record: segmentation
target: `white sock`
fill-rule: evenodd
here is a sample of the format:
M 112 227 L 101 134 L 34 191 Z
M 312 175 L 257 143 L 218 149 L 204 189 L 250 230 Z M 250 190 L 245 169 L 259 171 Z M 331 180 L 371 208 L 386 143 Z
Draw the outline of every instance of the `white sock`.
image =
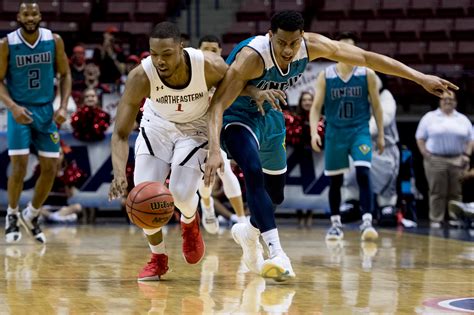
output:
M 341 216 L 339 215 L 332 215 L 330 219 L 331 219 L 331 223 L 334 225 L 337 225 L 342 226 L 341 221 Z
M 153 245 L 149 243 L 149 247 L 150 247 L 152 253 L 155 254 L 166 254 L 166 250 L 165 243 L 163 240 L 161 243 L 157 245 Z
M 247 218 L 244 216 L 237 216 L 237 222 L 240 223 L 245 223 L 247 222 Z
M 10 214 L 18 214 L 19 210 L 19 207 L 18 204 L 16 208 L 10 208 L 12 207 L 8 206 L 7 211 L 8 216 Z
M 40 212 L 40 209 L 37 209 L 33 207 L 31 203 L 29 204 L 28 205 L 27 210 L 25 216 L 28 220 L 31 220 L 38 216 Z
M 283 250 L 282 250 L 279 238 L 278 230 L 276 228 L 263 233 L 262 234 L 263 240 L 264 240 L 268 247 L 270 252 L 270 257 L 273 257 L 280 254 L 284 254 Z
M 196 217 L 195 213 L 191 218 L 187 218 L 181 214 L 181 216 L 180 221 L 186 224 L 191 224 L 189 223 L 193 222 Z
M 207 208 L 204 204 L 204 202 L 202 203 L 203 207 L 202 206 L 202 211 L 211 212 L 215 211 L 214 210 L 214 201 L 212 197 L 210 197 L 209 200 L 209 207 Z
M 363 222 L 364 222 L 368 221 L 371 225 L 372 221 L 372 214 L 370 213 L 365 213 L 362 217 Z

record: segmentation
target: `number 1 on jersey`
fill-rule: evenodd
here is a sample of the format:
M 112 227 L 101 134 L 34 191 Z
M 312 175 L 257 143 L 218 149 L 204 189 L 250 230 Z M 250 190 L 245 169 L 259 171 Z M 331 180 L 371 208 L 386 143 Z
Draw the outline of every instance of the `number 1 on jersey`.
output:
M 178 106 L 176 110 L 176 111 L 180 112 L 184 112 L 184 110 L 182 108 L 182 104 L 180 103 L 176 105 Z

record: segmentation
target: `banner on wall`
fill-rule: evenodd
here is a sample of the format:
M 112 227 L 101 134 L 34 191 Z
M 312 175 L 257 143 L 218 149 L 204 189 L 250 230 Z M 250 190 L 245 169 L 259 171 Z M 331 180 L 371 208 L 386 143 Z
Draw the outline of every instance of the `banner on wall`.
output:
M 86 207 L 96 207 L 102 209 L 120 209 L 120 201 L 108 202 L 108 192 L 112 176 L 112 168 L 110 148 L 111 135 L 107 134 L 106 138 L 102 141 L 91 143 L 82 142 L 74 138 L 71 133 L 62 132 L 60 137 L 71 147 L 72 151 L 69 156 L 77 162 L 78 167 L 88 174 L 87 179 L 70 200 L 71 204 L 77 202 Z M 323 174 L 324 164 L 323 155 L 315 153 L 309 148 L 301 150 L 296 150 L 290 146 L 287 150 L 288 156 L 288 171 L 287 184 L 285 188 L 285 201 L 279 208 L 279 212 L 293 211 L 295 209 L 314 209 L 318 212 L 326 212 L 328 208 L 327 200 L 328 180 Z M 6 144 L 6 132 L 0 132 L 0 207 L 4 209 L 7 207 L 7 178 L 11 171 Z M 38 162 L 36 156 L 31 153 L 29 161 L 27 174 L 25 178 L 24 190 L 19 204 L 24 205 L 31 200 L 34 184 L 33 170 Z M 129 140 L 130 149 L 128 157 L 133 158 L 133 147 L 137 134 L 132 134 Z

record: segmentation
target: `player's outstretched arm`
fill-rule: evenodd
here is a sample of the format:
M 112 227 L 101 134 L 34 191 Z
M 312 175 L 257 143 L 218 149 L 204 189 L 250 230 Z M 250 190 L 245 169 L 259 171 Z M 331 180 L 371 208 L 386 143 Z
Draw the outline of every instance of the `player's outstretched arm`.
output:
M 383 110 L 381 105 L 379 91 L 377 85 L 377 81 L 375 72 L 371 69 L 367 69 L 367 80 L 368 90 L 370 101 L 372 108 L 378 131 L 377 136 L 377 149 L 379 154 L 383 153 L 385 145 L 383 115 Z
M 216 171 L 219 169 L 223 172 L 223 163 L 220 151 L 220 135 L 224 110 L 228 108 L 241 93 L 249 80 L 259 77 L 263 72 L 263 62 L 256 52 L 249 48 L 244 48 L 237 55 L 235 60 L 230 66 L 221 82 L 217 88 L 212 98 L 209 113 L 209 124 L 208 128 L 209 148 L 209 155 L 206 163 L 205 180 L 205 185 L 208 186 L 213 182 Z
M 56 54 L 56 69 L 59 76 L 60 102 L 60 106 L 58 110 L 54 113 L 54 119 L 56 123 L 61 124 L 66 120 L 67 110 L 67 106 L 69 98 L 71 94 L 72 81 L 70 69 L 68 59 L 64 47 L 64 43 L 62 39 L 58 34 L 54 34 L 55 46 Z
M 112 161 L 114 178 L 111 184 L 109 194 L 109 200 L 122 197 L 126 192 L 127 185 L 126 174 L 126 165 L 128 158 L 129 149 L 128 140 L 130 134 L 134 126 L 135 119 L 143 99 L 149 96 L 150 92 L 150 83 L 142 66 L 138 66 L 130 72 L 126 83 L 124 93 L 121 98 L 118 106 L 114 129 L 111 142 Z
M 342 42 L 332 40 L 319 34 L 313 33 L 305 33 L 305 36 L 309 54 L 310 60 L 321 58 L 325 58 L 336 61 L 358 66 L 365 66 L 380 72 L 401 77 L 416 82 L 429 92 L 439 97 L 444 93 L 451 89 L 458 90 L 457 86 L 448 81 L 433 75 L 427 75 L 409 67 L 398 61 L 389 57 L 362 49 Z
M 315 89 L 315 94 L 314 98 L 313 103 L 310 110 L 310 116 L 311 142 L 312 147 L 315 152 L 320 152 L 321 150 L 322 142 L 317 130 L 318 124 L 320 120 L 321 114 L 321 110 L 324 102 L 325 92 L 326 88 L 325 75 L 324 71 L 321 71 L 317 78 Z

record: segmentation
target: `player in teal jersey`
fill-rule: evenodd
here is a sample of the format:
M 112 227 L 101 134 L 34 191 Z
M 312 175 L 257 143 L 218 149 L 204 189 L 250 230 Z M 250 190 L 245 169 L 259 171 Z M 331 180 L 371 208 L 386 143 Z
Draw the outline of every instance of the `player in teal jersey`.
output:
M 71 89 L 71 76 L 67 57 L 64 50 L 64 43 L 60 36 L 38 26 L 42 18 L 38 4 L 33 2 L 24 2 L 20 4 L 17 20 L 21 27 L 0 40 L 0 99 L 8 108 L 8 123 L 7 128 L 8 150 L 12 166 L 12 172 L 8 179 L 8 205 L 5 230 L 7 243 L 18 242 L 21 238 L 19 223 L 40 243 L 45 243 L 46 239 L 38 223 L 39 209 L 48 196 L 54 181 L 59 158 L 59 136 L 56 124 L 62 124 L 66 119 L 66 108 Z M 30 144 L 35 146 L 38 152 L 41 172 L 36 183 L 32 200 L 24 210 L 20 212 L 18 204 L 23 187 L 23 182 L 27 169 Z M 59 88 L 61 97 L 60 108 L 54 113 L 52 104 L 55 97 L 54 88 L 54 81 L 57 72 L 59 76 Z
M 315 89 L 316 93 L 311 110 L 310 121 L 312 128 L 312 147 L 317 152 L 321 151 L 321 139 L 315 127 L 320 118 L 321 109 L 324 103 L 326 125 L 325 134 L 325 173 L 330 179 L 329 199 L 332 225 L 325 236 L 327 241 L 337 241 L 343 239 L 343 234 L 339 208 L 341 201 L 341 189 L 343 182 L 343 174 L 349 170 L 349 154 L 354 161 L 360 193 L 360 202 L 363 214 L 363 222 L 361 226 L 362 240 L 374 240 L 379 236 L 372 225 L 372 217 L 373 207 L 372 202 L 373 194 L 371 186 L 370 171 L 372 156 L 372 144 L 369 129 L 370 107 L 372 107 L 378 130 L 377 142 L 378 152 L 382 153 L 384 149 L 384 139 L 383 118 L 375 72 L 370 69 L 340 62 L 328 67 L 318 75 Z M 343 33 L 340 37 L 340 41 L 350 45 L 355 45 L 355 36 L 350 33 Z
M 258 269 L 263 276 L 284 280 L 295 276 L 288 258 L 281 247 L 273 212 L 273 205 L 282 202 L 286 160 L 284 144 L 285 129 L 283 116 L 279 111 L 272 108 L 272 104 L 281 97 L 281 93 L 296 82 L 300 77 L 306 62 L 320 58 L 325 58 L 354 65 L 367 66 L 384 73 L 400 76 L 418 83 L 431 93 L 439 96 L 450 88 L 457 89 L 455 85 L 441 78 L 421 73 L 393 59 L 337 41 L 333 41 L 319 34 L 303 32 L 304 21 L 300 13 L 295 11 L 284 11 L 272 16 L 271 28 L 266 36 L 257 36 L 238 45 L 231 54 L 230 59 L 231 64 L 223 80 L 217 89 L 211 102 L 209 129 L 209 156 L 206 164 L 205 181 L 208 186 L 213 181 L 216 171 L 223 170 L 223 161 L 220 153 L 221 135 L 223 120 L 226 127 L 222 133 L 223 146 L 243 170 L 246 182 L 248 204 L 251 212 L 251 225 L 235 224 L 233 230 L 233 236 L 242 247 L 244 252 L 244 259 L 252 270 Z M 255 103 L 249 98 L 237 97 L 248 84 L 260 90 Z M 258 240 L 260 233 L 269 248 L 271 258 L 262 264 L 263 255 Z M 259 115 L 257 108 L 263 103 L 264 116 Z

